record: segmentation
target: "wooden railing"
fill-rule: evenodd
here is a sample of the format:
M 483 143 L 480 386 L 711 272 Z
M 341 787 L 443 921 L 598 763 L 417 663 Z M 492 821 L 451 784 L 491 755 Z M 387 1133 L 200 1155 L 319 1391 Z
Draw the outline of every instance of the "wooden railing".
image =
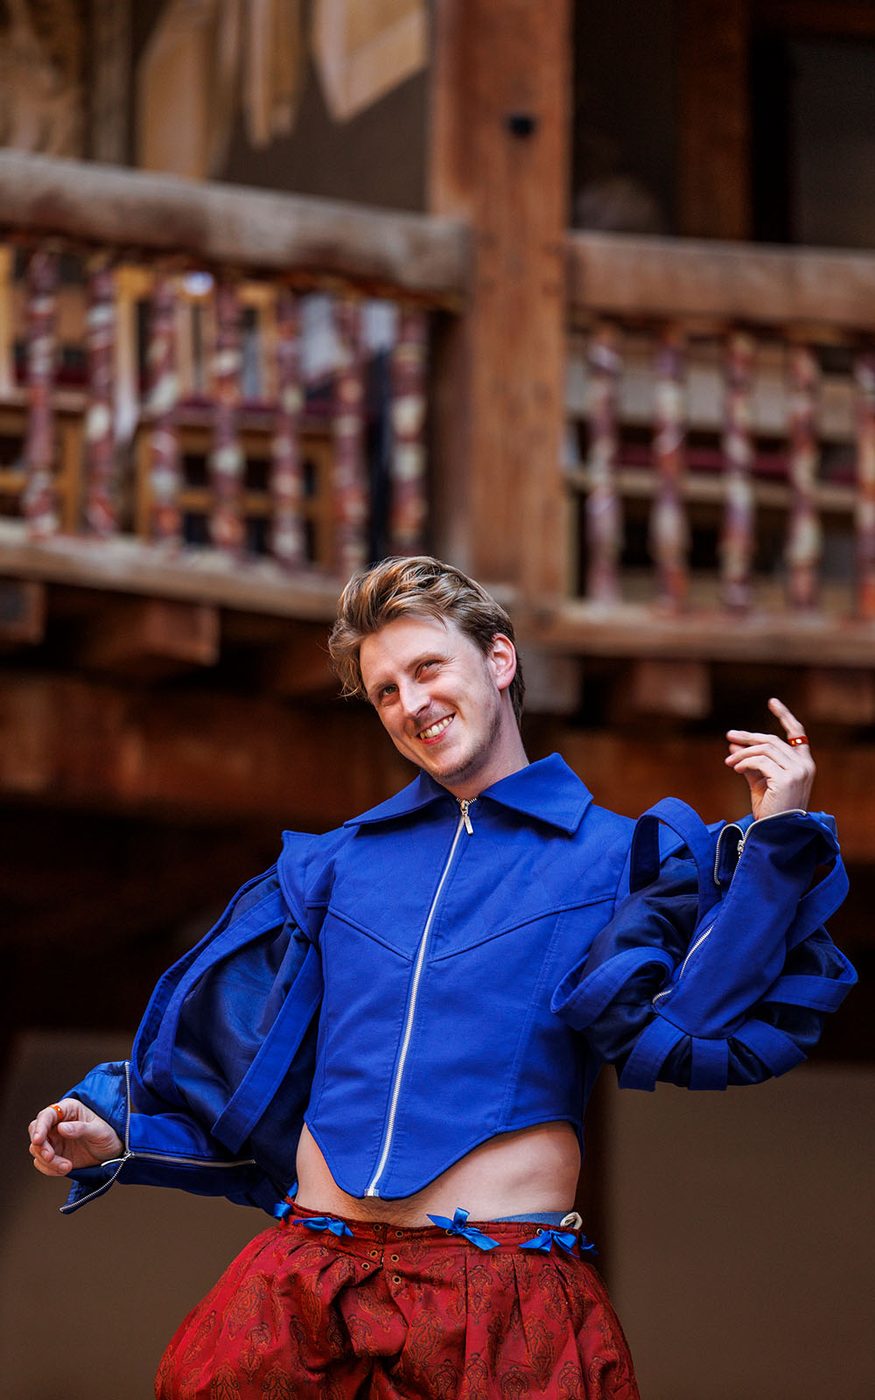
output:
M 468 257 L 465 230 L 450 221 L 398 214 L 1 152 L 0 177 L 0 571 L 65 577 L 58 560 L 75 560 L 77 582 L 118 573 L 177 579 L 186 572 L 252 582 L 287 595 L 289 579 L 333 588 L 375 552 L 414 552 L 422 547 L 427 525 L 425 441 L 427 322 L 432 308 L 457 309 L 464 295 Z
M 869 623 L 875 616 L 875 256 L 576 234 L 569 237 L 569 359 L 566 475 L 575 508 L 569 606 L 544 629 L 558 642 L 668 654 L 862 663 L 874 655 Z
M 428 538 L 429 510 L 425 454 L 428 318 L 433 309 L 469 315 L 470 237 L 458 223 L 0 152 L 0 575 L 101 585 L 309 615 L 326 615 L 340 580 L 372 554 L 418 550 Z M 567 239 L 568 388 L 565 484 L 572 507 L 574 545 L 565 599 L 516 596 L 533 643 L 579 653 L 684 656 L 807 659 L 815 636 L 819 659 L 869 666 L 875 613 L 875 256 L 574 234 Z M 521 576 L 489 580 L 520 593 Z

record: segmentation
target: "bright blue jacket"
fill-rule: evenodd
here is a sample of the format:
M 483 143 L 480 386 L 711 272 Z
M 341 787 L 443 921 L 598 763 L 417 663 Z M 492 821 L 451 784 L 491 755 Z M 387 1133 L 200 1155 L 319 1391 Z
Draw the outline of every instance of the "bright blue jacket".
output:
M 480 1144 L 500 1133 L 550 1121 L 568 1120 L 581 1136 L 586 1102 L 602 1062 L 614 1060 L 624 1082 L 650 1088 L 657 1078 L 703 1088 L 755 1082 L 795 1064 L 817 1039 L 823 1014 L 839 1003 L 856 976 L 818 923 L 842 897 L 836 877 L 806 909 L 814 917 L 800 930 L 800 904 L 819 865 L 841 866 L 831 818 L 799 812 L 725 828 L 733 855 L 710 902 L 720 899 L 705 937 L 696 931 L 699 891 L 692 862 L 668 851 L 659 879 L 629 895 L 630 820 L 595 805 L 583 784 L 556 754 L 494 784 L 463 812 L 454 797 L 424 774 L 387 802 L 322 837 L 287 832 L 278 864 L 239 891 L 214 929 L 160 980 L 139 1030 L 130 1062 L 100 1066 L 70 1092 L 112 1122 L 126 1146 L 122 1159 L 76 1175 L 66 1211 L 121 1180 L 171 1185 L 271 1208 L 294 1181 L 296 1143 L 305 1120 L 341 1189 L 356 1197 L 406 1198 Z

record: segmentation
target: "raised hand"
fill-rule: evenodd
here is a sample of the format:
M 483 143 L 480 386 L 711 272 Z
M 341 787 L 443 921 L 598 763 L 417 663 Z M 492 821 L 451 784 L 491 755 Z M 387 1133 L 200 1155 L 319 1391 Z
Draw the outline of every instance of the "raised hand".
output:
M 29 1125 L 30 1151 L 36 1169 L 45 1176 L 65 1176 L 75 1168 L 91 1167 L 122 1155 L 124 1146 L 113 1127 L 75 1098 L 67 1098 L 40 1111 Z
M 730 752 L 725 761 L 728 766 L 744 776 L 748 784 L 753 815 L 756 819 L 792 809 L 807 809 L 815 772 L 815 766 L 802 724 L 780 700 L 774 697 L 769 700 L 769 708 L 784 729 L 786 738 L 771 734 L 734 730 L 727 731 Z

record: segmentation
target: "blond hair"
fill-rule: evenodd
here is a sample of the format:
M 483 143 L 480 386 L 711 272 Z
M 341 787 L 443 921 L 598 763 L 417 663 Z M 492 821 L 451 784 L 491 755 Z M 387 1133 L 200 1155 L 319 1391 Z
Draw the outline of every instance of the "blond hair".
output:
M 481 585 L 450 565 L 429 556 L 389 557 L 353 575 L 340 597 L 337 617 L 328 641 L 331 660 L 345 695 L 365 697 L 359 659 L 362 640 L 396 619 L 419 616 L 454 622 L 485 656 L 497 634 L 504 634 L 515 645 L 514 629 L 509 615 Z M 517 669 L 508 691 L 516 718 L 520 723 L 525 687 L 518 656 Z

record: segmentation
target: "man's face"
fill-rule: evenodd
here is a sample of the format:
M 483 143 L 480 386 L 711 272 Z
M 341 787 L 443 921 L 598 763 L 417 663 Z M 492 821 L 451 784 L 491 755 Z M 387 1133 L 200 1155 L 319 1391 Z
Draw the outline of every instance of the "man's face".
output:
M 360 666 L 365 689 L 398 751 L 459 796 L 471 796 L 520 766 L 516 758 L 509 764 L 508 755 L 518 753 L 519 737 L 506 691 L 515 671 L 515 650 L 506 637 L 498 636 L 486 656 L 452 620 L 442 621 L 422 616 L 397 619 L 364 639 L 360 651 Z

